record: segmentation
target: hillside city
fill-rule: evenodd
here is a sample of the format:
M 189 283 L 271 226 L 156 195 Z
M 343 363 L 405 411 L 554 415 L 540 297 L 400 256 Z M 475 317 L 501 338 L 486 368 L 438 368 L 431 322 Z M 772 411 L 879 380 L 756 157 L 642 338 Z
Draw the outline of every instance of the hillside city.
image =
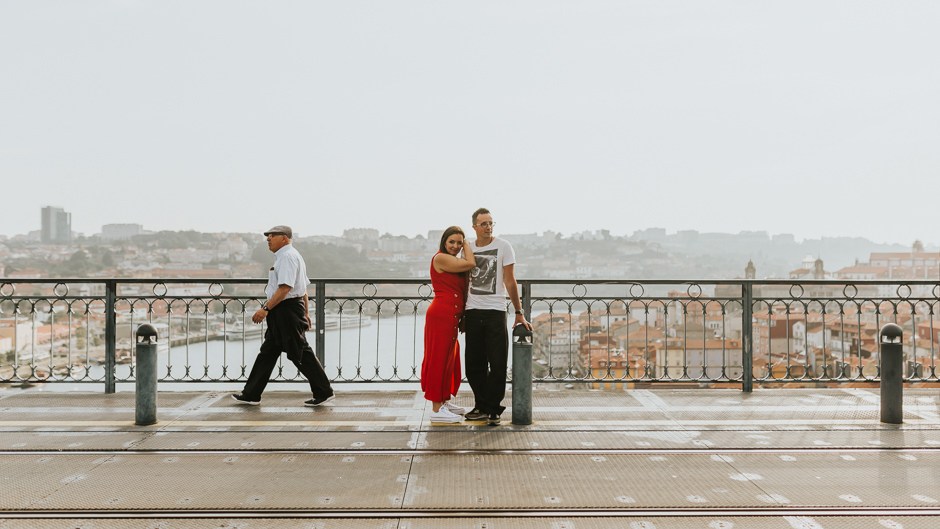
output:
M 606 280 L 776 278 L 794 280 L 940 280 L 940 251 L 920 243 L 883 245 L 859 238 L 838 237 L 797 242 L 793 236 L 751 232 L 734 234 L 702 233 L 691 230 L 672 233 L 653 228 L 617 236 L 606 230 L 568 234 L 555 232 L 498 235 L 512 242 L 518 258 L 516 276 L 521 279 Z M 542 301 L 533 304 L 532 321 L 535 337 L 536 376 L 590 378 L 736 379 L 741 376 L 743 328 L 739 286 L 717 286 L 707 294 L 727 301 L 696 302 L 686 291 L 655 292 L 659 299 L 622 299 L 599 307 Z M 788 286 L 760 285 L 754 296 L 779 300 L 754 307 L 753 340 L 755 376 L 776 379 L 843 376 L 871 378 L 877 374 L 878 326 L 893 320 L 911 330 L 904 345 L 912 374 L 937 377 L 940 328 L 935 320 L 937 289 L 910 292 L 928 301 L 912 303 L 854 301 L 897 296 L 896 286 L 862 286 L 849 296 L 842 285 L 809 287 L 804 295 L 817 299 L 847 298 L 836 305 L 778 301 L 794 296 Z M 25 235 L 0 237 L 0 301 L 12 291 L 7 280 L 72 278 L 205 279 L 263 278 L 272 258 L 261 234 L 149 231 L 139 224 L 111 224 L 92 235 L 75 235 L 70 228 L 70 215 L 59 208 L 43 208 L 42 229 Z M 104 360 L 104 315 L 94 310 L 64 322 L 51 311 L 20 304 L 16 315 L 9 299 L 0 305 L 0 380 L 10 380 L 14 372 L 39 377 L 72 372 L 78 355 L 94 366 Z M 433 230 L 412 237 L 394 235 L 371 228 L 349 228 L 340 236 L 296 234 L 294 244 L 306 259 L 311 278 L 428 279 L 430 261 L 443 231 Z M 148 317 L 165 318 L 169 346 L 233 339 L 231 314 L 189 319 L 176 309 L 151 305 Z M 387 316 L 384 306 L 358 304 L 358 318 L 340 319 L 345 308 L 327 307 L 327 328 L 337 332 L 350 326 L 368 327 L 373 318 Z M 121 358 L 129 359 L 131 323 L 141 316 L 126 308 L 118 316 L 118 347 Z M 260 329 L 247 326 L 234 338 L 244 340 L 260 336 Z M 419 305 L 410 317 L 421 319 Z M 255 296 L 254 287 L 241 295 Z
M 566 234 L 550 231 L 539 233 L 496 233 L 512 243 L 517 255 L 517 277 L 536 279 L 726 279 L 742 277 L 750 262 L 757 278 L 802 278 L 818 259 L 824 262 L 823 278 L 845 279 L 904 278 L 899 269 L 885 267 L 890 254 L 904 254 L 913 258 L 935 259 L 938 249 L 916 241 L 881 245 L 860 237 L 834 237 L 797 241 L 793 235 L 744 230 L 736 234 L 702 233 L 691 229 L 668 234 L 663 228 L 648 228 L 617 236 L 606 230 Z M 261 233 L 202 233 L 194 231 L 148 231 L 140 224 L 107 224 L 97 234 L 81 235 L 71 232 L 71 214 L 61 208 L 47 207 L 42 209 L 41 229 L 22 235 L 0 235 L 0 277 L 17 278 L 250 278 L 264 277 L 271 258 Z M 383 233 L 373 228 L 349 228 L 340 236 L 306 234 L 297 227 L 294 243 L 307 262 L 309 276 L 324 278 L 427 278 L 430 259 L 437 247 L 442 230 L 430 230 L 412 237 Z M 911 271 L 911 278 L 937 278 L 940 267 Z

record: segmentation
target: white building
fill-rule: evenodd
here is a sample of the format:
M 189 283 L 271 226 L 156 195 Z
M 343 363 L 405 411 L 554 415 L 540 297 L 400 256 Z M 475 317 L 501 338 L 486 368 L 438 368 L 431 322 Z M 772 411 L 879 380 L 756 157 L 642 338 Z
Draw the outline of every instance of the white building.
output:
M 125 223 L 127 224 L 107 224 L 102 226 L 101 234 L 101 238 L 105 240 L 127 240 L 143 233 L 143 227 L 139 224 Z

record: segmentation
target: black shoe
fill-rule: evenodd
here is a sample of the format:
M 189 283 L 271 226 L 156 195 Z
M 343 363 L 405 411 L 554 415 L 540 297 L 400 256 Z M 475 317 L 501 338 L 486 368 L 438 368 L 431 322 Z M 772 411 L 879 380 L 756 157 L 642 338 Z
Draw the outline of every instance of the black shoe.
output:
M 256 406 L 260 404 L 260 399 L 253 399 L 246 397 L 242 394 L 232 394 L 231 397 L 236 401 L 241 404 Z
M 499 425 L 501 421 L 500 416 L 499 414 L 495 413 L 490 413 L 487 418 L 487 424 L 492 426 Z
M 483 420 L 487 418 L 487 414 L 481 411 L 477 408 L 472 408 L 474 409 L 468 412 L 464 416 L 466 420 L 474 421 L 475 420 Z
M 303 405 L 310 407 L 316 407 L 324 404 L 335 399 L 335 395 L 331 395 L 324 397 L 319 397 L 305 401 Z

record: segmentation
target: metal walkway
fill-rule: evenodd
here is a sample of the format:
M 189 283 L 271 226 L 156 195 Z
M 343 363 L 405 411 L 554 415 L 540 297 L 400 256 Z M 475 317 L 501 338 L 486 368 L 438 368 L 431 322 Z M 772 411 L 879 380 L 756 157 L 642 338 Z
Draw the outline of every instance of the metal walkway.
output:
M 440 426 L 428 424 L 429 407 L 417 390 L 345 391 L 341 385 L 332 407 L 303 408 L 304 393 L 270 390 L 259 407 L 239 405 L 222 392 L 160 393 L 158 425 L 134 427 L 134 395 L 0 388 L 0 528 L 196 528 L 522 528 L 571 529 L 599 528 L 662 529 L 668 528 L 933 529 L 940 526 L 940 389 L 906 389 L 904 425 L 881 425 L 877 389 L 767 389 L 748 394 L 735 390 L 669 390 L 591 391 L 550 385 L 534 389 L 533 426 L 512 427 L 508 409 L 501 426 L 491 427 L 482 422 Z

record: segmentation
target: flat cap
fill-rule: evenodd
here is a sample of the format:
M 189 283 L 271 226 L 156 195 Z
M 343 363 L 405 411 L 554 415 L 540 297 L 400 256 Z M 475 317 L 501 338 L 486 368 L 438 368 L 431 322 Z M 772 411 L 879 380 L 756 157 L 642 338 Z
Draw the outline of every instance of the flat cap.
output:
M 281 234 L 286 235 L 290 240 L 292 237 L 292 231 L 291 227 L 284 225 L 277 225 L 262 233 L 266 236 L 273 234 Z

